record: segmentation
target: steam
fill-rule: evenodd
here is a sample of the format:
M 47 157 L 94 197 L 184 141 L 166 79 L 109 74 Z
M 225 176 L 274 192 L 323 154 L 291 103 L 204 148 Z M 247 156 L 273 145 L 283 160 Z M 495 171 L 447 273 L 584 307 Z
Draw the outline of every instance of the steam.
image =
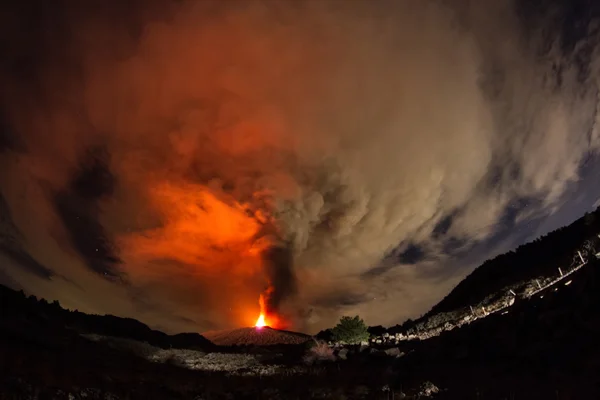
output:
M 511 2 L 497 1 L 449 7 L 437 1 L 348 2 L 328 1 L 297 3 L 258 1 L 209 3 L 191 1 L 124 14 L 116 9 L 96 17 L 80 8 L 56 11 L 75 35 L 55 33 L 38 49 L 32 41 L 10 51 L 38 57 L 31 79 L 14 79 L 14 70 L 3 68 L 4 104 L 11 130 L 23 145 L 11 147 L 2 154 L 2 190 L 16 224 L 27 239 L 23 244 L 38 261 L 69 280 L 43 279 L 16 268 L 7 272 L 23 287 L 78 309 L 131 315 L 174 330 L 253 325 L 260 293 L 267 293 L 267 309 L 288 319 L 298 328 L 314 330 L 329 325 L 341 312 L 361 312 L 369 323 L 392 323 L 427 308 L 450 288 L 459 275 L 438 283 L 444 243 L 451 238 L 467 244 L 484 240 L 494 233 L 506 207 L 516 198 L 540 198 L 539 211 L 556 209 L 569 185 L 577 181 L 580 162 L 598 147 L 596 124 L 596 62 L 582 82 L 575 66 L 551 43 L 544 59 L 536 56 L 540 38 L 526 37 Z M 96 196 L 82 194 L 86 184 L 76 183 L 92 149 L 105 149 L 99 173 L 111 186 Z M 414 271 L 381 260 L 409 243 L 418 243 L 431 257 Z M 124 24 L 111 27 L 112 13 L 120 16 Z M 561 81 L 556 80 L 555 63 L 561 63 Z M 452 215 L 442 235 L 434 232 Z M 24 35 L 16 26 L 10 36 Z

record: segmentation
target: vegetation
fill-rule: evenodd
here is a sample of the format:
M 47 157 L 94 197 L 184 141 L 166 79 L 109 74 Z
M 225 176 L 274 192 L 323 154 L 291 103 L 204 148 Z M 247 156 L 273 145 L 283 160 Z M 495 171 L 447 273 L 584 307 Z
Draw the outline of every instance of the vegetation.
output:
M 362 319 L 358 316 L 352 317 L 345 316 L 341 318 L 339 323 L 332 329 L 333 339 L 336 341 L 340 341 L 349 344 L 358 344 L 369 339 L 370 335 L 368 331 L 368 328 Z
M 304 356 L 303 361 L 308 365 L 325 361 L 335 361 L 335 356 L 332 348 L 330 348 L 326 342 L 318 340 L 314 340 L 311 344 L 308 350 Z

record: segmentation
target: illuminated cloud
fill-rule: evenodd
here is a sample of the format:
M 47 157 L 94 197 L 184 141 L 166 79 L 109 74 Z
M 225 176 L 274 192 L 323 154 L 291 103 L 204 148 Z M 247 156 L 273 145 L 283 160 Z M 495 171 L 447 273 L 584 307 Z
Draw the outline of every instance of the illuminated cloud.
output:
M 84 311 L 132 316 L 168 330 L 202 330 L 255 324 L 259 293 L 272 286 L 271 306 L 296 328 L 314 331 L 332 324 L 343 313 L 360 313 L 369 324 L 391 324 L 424 312 L 467 272 L 453 253 L 487 241 L 510 224 L 558 210 L 565 192 L 578 181 L 580 164 L 598 149 L 596 52 L 591 48 L 584 76 L 573 52 L 565 53 L 558 36 L 550 41 L 525 30 L 522 11 L 507 1 L 491 1 L 445 7 L 439 2 L 394 1 L 384 3 L 324 1 L 292 5 L 284 2 L 182 2 L 172 6 L 86 10 L 78 6 L 41 12 L 39 27 L 56 16 L 66 29 L 45 35 L 41 45 L 34 45 L 42 32 L 24 32 L 15 24 L 2 24 L 16 43 L 10 50 L 17 60 L 35 60 L 20 76 L 17 64 L 2 66 L 3 108 L 7 127 L 0 138 L 1 185 L 12 220 L 24 238 L 14 245 L 53 274 L 44 277 L 14 257 L 2 273 L 27 290 Z

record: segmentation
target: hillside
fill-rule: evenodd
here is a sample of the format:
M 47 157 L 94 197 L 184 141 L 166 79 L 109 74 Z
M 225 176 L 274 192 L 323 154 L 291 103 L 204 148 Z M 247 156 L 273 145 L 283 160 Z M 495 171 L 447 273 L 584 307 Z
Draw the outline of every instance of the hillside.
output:
M 426 317 L 441 313 L 448 312 L 480 303 L 489 296 L 525 284 L 536 279 L 555 275 L 560 267 L 564 272 L 582 263 L 577 252 L 580 251 L 585 259 L 594 255 L 599 246 L 600 242 L 598 235 L 600 231 L 600 208 L 592 213 L 587 214 L 570 225 L 556 230 L 516 249 L 487 261 L 477 268 L 454 288 L 448 295 L 427 313 Z
M 105 336 L 125 338 L 147 343 L 160 348 L 180 348 L 210 350 L 216 346 L 198 333 L 189 333 L 170 335 L 151 329 L 146 325 L 136 320 L 108 315 L 91 315 L 76 311 L 71 311 L 63 309 L 58 302 L 49 303 L 45 300 L 39 300 L 33 296 L 28 297 L 22 292 L 17 292 L 4 286 L 0 285 L 0 328 L 5 332 L 12 332 L 26 336 L 34 333 L 27 328 L 34 325 L 38 329 L 64 331 L 68 331 L 72 334 L 88 334 L 92 333 Z
M 221 346 L 238 346 L 243 345 L 266 346 L 270 346 L 286 344 L 301 344 L 306 342 L 311 339 L 311 336 L 299 333 L 273 329 L 269 327 L 258 328 L 252 327 L 241 328 L 230 330 L 214 331 L 204 332 L 202 335 L 214 343 Z
M 402 324 L 387 328 L 380 326 L 369 327 L 372 342 L 392 344 L 415 339 L 424 340 L 438 336 L 444 332 L 465 326 L 498 313 L 502 315 L 509 313 L 514 305 L 528 300 L 538 294 L 560 289 L 563 284 L 569 285 L 582 269 L 588 269 L 597 262 L 600 245 L 600 208 L 565 227 L 561 228 L 507 253 L 498 256 L 486 262 L 475 270 L 455 287 L 445 298 L 422 317 L 416 320 L 407 320 Z M 330 330 L 319 332 L 318 337 L 325 340 L 330 340 Z
M 600 350 L 597 345 L 600 334 L 600 261 L 594 259 L 586 267 L 579 270 L 569 277 L 570 284 L 562 284 L 516 304 L 506 313 L 498 313 L 424 341 L 414 341 L 407 345 L 413 353 L 406 360 L 413 368 L 410 373 L 419 375 L 426 373 L 429 379 L 443 387 L 454 387 L 453 398 L 472 398 L 473 386 L 477 387 L 478 398 L 575 399 L 585 399 L 600 398 L 600 381 L 597 372 L 600 365 Z

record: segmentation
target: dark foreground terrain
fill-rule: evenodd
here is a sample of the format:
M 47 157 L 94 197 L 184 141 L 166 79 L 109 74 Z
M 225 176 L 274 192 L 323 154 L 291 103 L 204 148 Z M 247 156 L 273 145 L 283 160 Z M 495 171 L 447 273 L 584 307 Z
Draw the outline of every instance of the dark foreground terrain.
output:
M 136 321 L 110 317 L 89 316 L 63 310 L 56 304 L 49 304 L 3 287 L 1 291 L 0 348 L 0 399 L 303 399 L 307 398 L 358 399 L 419 398 L 430 394 L 441 399 L 600 399 L 600 350 L 598 346 L 600 335 L 600 262 L 594 260 L 571 276 L 567 286 L 563 283 L 515 304 L 504 314 L 498 313 L 427 340 L 406 341 L 391 349 L 374 345 L 361 348 L 347 348 L 330 361 L 306 364 L 307 344 L 269 347 L 217 347 L 199 335 L 169 336 L 150 329 Z M 436 394 L 424 388 L 432 382 L 440 391 Z

